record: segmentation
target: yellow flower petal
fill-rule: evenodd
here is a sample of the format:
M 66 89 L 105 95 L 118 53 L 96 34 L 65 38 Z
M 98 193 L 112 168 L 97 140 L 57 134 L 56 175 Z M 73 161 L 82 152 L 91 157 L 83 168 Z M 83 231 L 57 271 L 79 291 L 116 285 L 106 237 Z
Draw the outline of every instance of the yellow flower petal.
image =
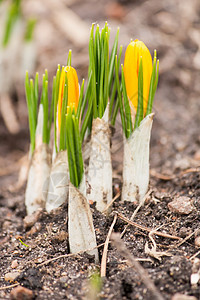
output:
M 139 63 L 140 57 L 142 57 L 143 69 L 143 103 L 144 115 L 145 115 L 147 107 L 150 83 L 152 71 L 152 58 L 150 53 L 148 49 L 142 41 L 136 40 L 129 44 L 126 50 L 124 62 L 124 72 L 126 88 L 128 97 L 132 104 L 135 110 L 137 110 L 138 100 L 138 81 Z
M 76 70 L 72 67 L 71 66 L 67 66 L 62 70 L 60 80 L 59 90 L 58 107 L 58 122 L 59 128 L 60 130 L 61 122 L 61 115 L 63 98 L 65 79 L 65 74 L 67 73 L 68 93 L 68 102 L 67 106 L 72 108 L 72 110 L 74 109 L 76 113 L 77 109 L 79 100 L 79 87 L 78 78 Z

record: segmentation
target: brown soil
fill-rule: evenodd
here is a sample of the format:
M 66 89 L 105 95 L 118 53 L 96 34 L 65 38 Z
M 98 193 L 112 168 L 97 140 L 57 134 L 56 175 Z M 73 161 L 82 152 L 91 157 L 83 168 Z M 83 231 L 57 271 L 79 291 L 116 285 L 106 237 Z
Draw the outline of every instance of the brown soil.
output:
M 151 166 L 150 192 L 145 205 L 137 212 L 134 223 L 179 237 L 179 240 L 153 235 L 158 251 L 170 254 L 170 256 L 161 255 L 160 260 L 145 253 L 145 245 L 148 241 L 149 249 L 153 246 L 147 230 L 141 230 L 134 226 L 129 226 L 123 238 L 125 244 L 135 258 L 139 259 L 141 265 L 147 272 L 164 299 L 170 299 L 177 293 L 194 296 L 200 300 L 200 283 L 191 285 L 191 274 L 200 272 L 200 259 L 199 246 L 194 243 L 199 234 L 200 210 L 200 120 L 199 116 L 200 106 L 200 56 L 199 52 L 200 4 L 198 0 L 148 1 L 75 1 L 70 1 L 68 7 L 74 10 L 85 22 L 90 27 L 91 22 L 98 21 L 101 25 L 107 18 L 114 34 L 116 26 L 120 26 L 120 42 L 126 45 L 132 37 L 144 40 L 152 52 L 156 47 L 160 61 L 160 78 L 154 106 L 155 116 L 152 132 L 150 162 Z M 1 154 L 0 163 L 1 168 L 0 193 L 0 299 L 10 299 L 11 288 L 1 289 L 13 283 L 6 282 L 4 278 L 6 273 L 18 271 L 20 275 L 16 280 L 21 285 L 33 291 L 34 299 L 90 299 L 88 292 L 91 288 L 90 276 L 99 270 L 101 266 L 94 263 L 94 258 L 86 254 L 70 256 L 67 235 L 67 204 L 50 214 L 43 211 L 35 224 L 29 228 L 25 228 L 23 219 L 26 215 L 24 200 L 25 183 L 21 189 L 13 191 L 22 162 L 21 158 L 27 153 L 29 142 L 26 113 L 20 113 L 19 107 L 26 107 L 22 82 L 20 93 L 16 88 L 16 95 L 13 99 L 21 126 L 20 132 L 15 135 L 10 135 L 0 117 Z M 106 277 L 102 279 L 102 288 L 98 296 L 102 299 L 155 299 L 153 294 L 148 289 L 139 275 L 113 245 L 109 243 L 106 273 Z M 87 45 L 81 47 L 57 29 L 58 35 L 46 36 L 47 42 L 38 47 L 39 54 L 36 69 L 42 72 L 47 67 L 50 74 L 54 74 L 57 64 L 65 62 L 68 49 L 73 48 L 73 61 L 81 77 L 87 74 Z M 114 203 L 111 214 L 106 216 L 98 212 L 93 204 L 92 208 L 98 245 L 104 243 L 116 211 L 129 219 L 136 208 L 135 204 L 123 203 L 119 197 Z M 122 157 L 122 135 L 120 121 L 117 125 L 112 141 L 113 163 L 113 186 L 114 196 L 121 189 Z M 168 203 L 181 196 L 190 197 L 194 207 L 193 211 L 187 215 L 170 212 Z M 119 216 L 113 230 L 121 233 L 127 224 Z M 50 16 L 46 22 L 39 21 L 40 31 L 51 30 L 47 25 L 51 20 Z M 10 266 L 15 259 L 18 264 L 15 270 Z M 101 260 L 104 245 L 98 247 Z M 39 46 L 42 37 L 36 37 Z M 54 261 L 48 262 L 53 257 Z

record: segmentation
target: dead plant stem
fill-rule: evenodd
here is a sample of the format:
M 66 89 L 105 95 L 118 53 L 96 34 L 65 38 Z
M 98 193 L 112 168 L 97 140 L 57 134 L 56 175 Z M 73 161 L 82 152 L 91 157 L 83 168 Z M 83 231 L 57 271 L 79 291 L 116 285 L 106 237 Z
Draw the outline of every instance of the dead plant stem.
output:
M 180 237 L 171 235 L 161 232 L 155 231 L 152 229 L 138 224 L 130 220 L 118 212 L 115 212 L 119 218 L 123 220 L 129 224 L 135 227 L 145 231 L 149 232 L 153 231 L 154 233 L 155 234 L 159 236 L 166 237 L 164 238 L 177 239 L 177 240 L 181 239 Z
M 107 236 L 106 239 L 104 246 L 103 255 L 102 254 L 101 269 L 101 277 L 105 277 L 106 275 L 106 266 L 107 258 L 108 246 L 110 238 L 111 235 L 115 224 L 117 219 L 117 215 L 115 215 L 113 221 L 111 225 Z

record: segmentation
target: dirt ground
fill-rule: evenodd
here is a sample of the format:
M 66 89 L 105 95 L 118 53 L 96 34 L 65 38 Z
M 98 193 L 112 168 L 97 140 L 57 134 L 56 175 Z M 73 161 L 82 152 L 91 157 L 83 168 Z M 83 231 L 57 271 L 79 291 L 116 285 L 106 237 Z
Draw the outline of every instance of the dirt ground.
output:
M 92 294 L 93 287 L 91 277 L 100 270 L 100 264 L 95 264 L 94 259 L 87 254 L 81 254 L 70 256 L 67 235 L 67 204 L 50 214 L 43 211 L 35 218 L 34 224 L 28 226 L 23 222 L 26 215 L 24 202 L 25 182 L 21 188 L 16 186 L 20 168 L 24 163 L 29 147 L 28 124 L 23 82 L 19 83 L 12 92 L 12 99 L 20 127 L 19 132 L 12 136 L 8 131 L 0 115 L 0 176 L 0 299 L 10 299 L 10 293 L 14 291 L 9 285 L 18 284 L 31 290 L 33 299 L 124 299 L 186 299 L 191 300 L 200 299 L 200 232 L 199 228 L 200 216 L 200 46 L 200 4 L 198 0 L 106 1 L 88 0 L 84 1 L 73 0 L 60 2 L 66 7 L 76 13 L 89 31 L 92 22 L 98 22 L 101 26 L 107 19 L 111 28 L 111 39 L 113 39 L 117 27 L 120 26 L 120 43 L 126 46 L 131 39 L 139 38 L 147 44 L 151 52 L 156 48 L 160 62 L 160 73 L 159 84 L 155 99 L 154 110 L 155 114 L 151 140 L 150 167 L 150 186 L 145 205 L 138 211 L 134 219 L 135 225 L 129 225 L 123 237 L 126 247 L 148 274 L 161 298 L 156 297 L 133 266 L 129 264 L 127 255 L 123 253 L 111 243 L 108 247 L 106 271 L 106 277 L 102 278 L 100 290 L 96 298 Z M 65 64 L 67 51 L 73 48 L 73 58 L 72 63 L 77 69 L 80 79 L 87 75 L 88 57 L 87 40 L 76 41 L 67 29 L 53 19 L 54 1 L 45 1 L 35 10 L 39 17 L 36 30 L 37 59 L 35 69 L 42 73 L 46 67 L 50 75 L 54 74 L 58 63 Z M 114 201 L 111 213 L 106 216 L 97 211 L 94 204 L 92 209 L 99 253 L 101 262 L 104 244 L 115 215 L 118 217 L 113 232 L 122 233 L 127 223 L 123 217 L 130 219 L 137 206 L 133 203 L 123 203 L 119 197 Z M 113 185 L 114 197 L 122 187 L 122 132 L 119 119 L 112 140 L 113 168 Z M 171 201 L 179 202 L 181 198 L 189 205 L 183 214 L 182 203 L 175 211 L 172 207 Z M 11 272 L 19 275 L 14 281 L 5 281 L 5 275 Z M 156 234 L 149 234 L 149 228 L 166 234 L 161 236 Z M 99 290 L 97 285 L 94 295 Z M 64 11 L 62 6 L 58 12 Z M 183 295 L 177 298 L 177 293 Z M 189 298 L 182 298 L 185 294 Z M 72 32 L 76 30 L 73 25 Z

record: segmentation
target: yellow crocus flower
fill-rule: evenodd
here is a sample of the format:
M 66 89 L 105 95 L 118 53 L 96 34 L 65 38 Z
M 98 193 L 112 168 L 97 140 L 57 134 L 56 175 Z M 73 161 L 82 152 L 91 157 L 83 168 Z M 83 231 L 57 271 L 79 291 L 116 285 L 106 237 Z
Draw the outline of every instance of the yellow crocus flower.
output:
M 67 106 L 70 107 L 75 110 L 76 113 L 78 105 L 79 99 L 79 87 L 78 78 L 76 70 L 72 67 L 70 66 L 66 66 L 68 67 L 63 68 L 61 73 L 59 89 L 58 108 L 58 122 L 59 128 L 60 130 L 61 122 L 61 115 L 63 98 L 65 79 L 65 73 L 67 73 L 68 93 L 68 102 Z
M 143 107 L 144 115 L 145 117 L 148 101 L 150 83 L 152 72 L 152 58 L 150 52 L 146 46 L 143 42 L 136 39 L 129 44 L 127 48 L 125 53 L 124 66 L 124 72 L 125 80 L 127 95 L 135 111 L 137 111 L 138 99 L 138 77 L 140 57 L 142 57 L 143 73 Z

